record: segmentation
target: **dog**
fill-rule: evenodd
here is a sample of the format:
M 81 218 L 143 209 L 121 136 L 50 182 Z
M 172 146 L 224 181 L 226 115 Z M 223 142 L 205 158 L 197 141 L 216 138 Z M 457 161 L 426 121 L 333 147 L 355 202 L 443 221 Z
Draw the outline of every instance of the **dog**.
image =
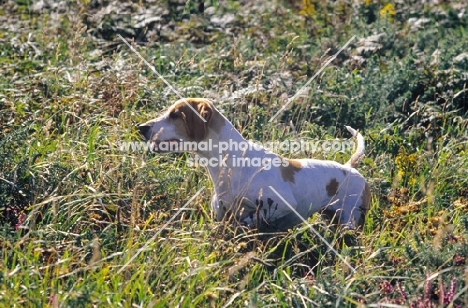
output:
M 357 139 L 357 149 L 345 165 L 336 162 L 313 159 L 290 159 L 282 157 L 246 140 L 226 117 L 221 114 L 210 100 L 202 98 L 187 98 L 176 101 L 162 116 L 139 125 L 140 134 L 153 145 L 153 150 L 157 152 L 180 152 L 187 151 L 197 153 L 196 158 L 206 166 L 214 186 L 214 192 L 211 203 L 217 221 L 225 221 L 234 219 L 234 223 L 261 230 L 286 230 L 300 223 L 318 211 L 335 220 L 341 225 L 347 228 L 355 229 L 364 223 L 365 216 L 370 204 L 370 189 L 364 177 L 355 169 L 364 154 L 364 137 L 354 129 L 347 127 L 348 131 Z

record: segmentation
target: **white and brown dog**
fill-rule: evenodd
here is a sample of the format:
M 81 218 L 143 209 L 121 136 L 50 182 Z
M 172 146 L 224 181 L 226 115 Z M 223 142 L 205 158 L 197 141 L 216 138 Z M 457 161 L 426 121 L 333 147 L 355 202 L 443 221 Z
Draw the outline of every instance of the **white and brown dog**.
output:
M 303 221 L 316 212 L 321 211 L 330 217 L 334 216 L 343 225 L 350 228 L 355 228 L 363 223 L 365 215 L 370 203 L 370 191 L 365 179 L 355 168 L 364 153 L 364 140 L 361 134 L 349 127 L 346 128 L 357 138 L 357 150 L 345 165 L 332 161 L 325 161 L 313 159 L 290 159 L 284 158 L 244 139 L 231 123 L 220 113 L 210 101 L 202 98 L 188 98 L 176 102 L 161 116 L 139 126 L 141 134 L 155 146 L 154 150 L 158 152 L 175 151 L 194 151 L 206 165 L 214 185 L 214 193 L 212 199 L 212 206 L 218 221 L 232 219 L 241 224 L 265 230 L 285 230 Z M 300 214 L 302 218 L 291 210 L 290 205 Z

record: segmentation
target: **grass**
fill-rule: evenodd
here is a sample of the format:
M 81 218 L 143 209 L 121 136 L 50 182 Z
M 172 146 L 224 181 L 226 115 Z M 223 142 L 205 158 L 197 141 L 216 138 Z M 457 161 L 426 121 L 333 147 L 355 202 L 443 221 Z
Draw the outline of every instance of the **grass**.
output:
M 39 12 L 32 2 L 18 0 L 0 11 L 0 247 L 0 306 L 121 306 L 170 307 L 174 306 L 377 307 L 396 305 L 415 307 L 462 307 L 467 305 L 468 205 L 467 88 L 467 17 L 461 14 L 464 4 L 449 1 L 439 4 L 397 4 L 363 1 L 352 4 L 327 1 L 273 1 L 268 6 L 233 1 L 205 3 L 205 14 L 197 14 L 197 2 L 174 5 L 170 0 L 149 6 L 143 11 L 162 18 L 141 28 L 135 26 L 142 18 L 142 2 L 119 8 L 128 15 L 102 12 L 104 7 L 83 1 L 62 2 L 67 9 L 45 7 Z M 371 185 L 372 205 L 362 232 L 337 232 L 317 215 L 308 220 L 356 271 L 352 271 L 305 224 L 279 234 L 240 233 L 212 219 L 210 205 L 211 183 L 204 168 L 187 166 L 188 154 L 157 154 L 119 151 L 120 142 L 139 140 L 136 125 L 153 117 L 178 98 L 117 38 L 117 33 L 136 42 L 135 47 L 182 95 L 210 97 L 246 138 L 264 142 L 293 140 L 297 137 L 323 140 L 348 137 L 344 124 L 360 129 L 366 137 L 366 156 L 359 169 Z M 358 36 L 274 122 L 267 122 L 289 98 L 293 96 L 352 35 Z M 288 157 L 312 157 L 346 162 L 350 153 L 317 152 L 296 154 L 282 153 Z M 207 188 L 176 216 L 177 211 L 202 187 Z

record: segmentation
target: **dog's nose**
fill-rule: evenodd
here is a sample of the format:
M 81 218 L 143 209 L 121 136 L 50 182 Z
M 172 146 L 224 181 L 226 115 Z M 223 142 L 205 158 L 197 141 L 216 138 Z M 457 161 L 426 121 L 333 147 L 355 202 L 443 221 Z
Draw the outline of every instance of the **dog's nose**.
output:
M 149 136 L 151 130 L 151 126 L 143 125 L 141 125 L 137 128 L 139 128 L 141 134 L 145 139 L 149 140 L 151 136 Z

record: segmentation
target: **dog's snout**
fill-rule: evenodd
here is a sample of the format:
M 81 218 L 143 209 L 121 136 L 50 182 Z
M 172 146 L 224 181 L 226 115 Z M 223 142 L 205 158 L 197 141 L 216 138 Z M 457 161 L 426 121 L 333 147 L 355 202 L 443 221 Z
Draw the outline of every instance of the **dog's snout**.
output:
M 141 125 L 137 128 L 139 128 L 141 134 L 144 138 L 148 140 L 151 139 L 149 135 L 151 130 L 151 126 L 143 125 Z

